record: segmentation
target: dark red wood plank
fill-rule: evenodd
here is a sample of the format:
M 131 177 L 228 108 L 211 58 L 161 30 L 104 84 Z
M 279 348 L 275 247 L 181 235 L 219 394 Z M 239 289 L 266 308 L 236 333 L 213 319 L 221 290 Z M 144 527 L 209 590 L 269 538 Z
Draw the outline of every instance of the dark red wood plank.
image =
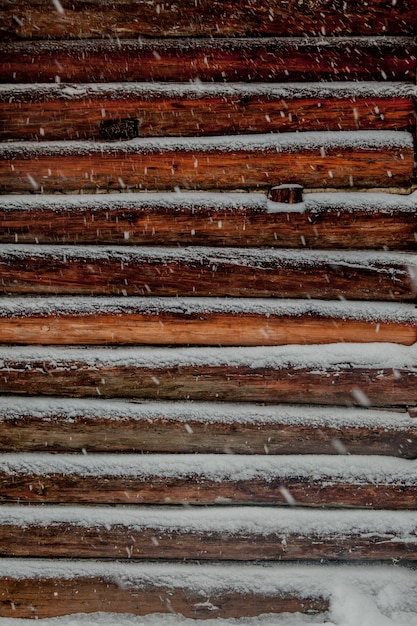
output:
M 344 80 L 415 81 L 416 59 L 416 42 L 412 37 L 374 37 L 300 38 L 283 37 L 279 38 L 228 39 L 186 38 L 127 40 L 101 40 L 81 41 L 8 43 L 0 45 L 0 82 L 7 83 L 38 82 L 74 82 L 179 81 L 242 81 L 247 82 Z
M 201 0 L 197 3 L 193 0 L 168 1 L 160 4 L 138 0 L 134 3 L 125 0 L 62 2 L 56 7 L 46 0 L 29 0 L 23 4 L 10 0 L 3 0 L 0 18 L 2 25 L 0 33 L 3 40 L 30 39 L 104 37 L 116 38 L 146 36 L 207 36 L 284 35 L 341 35 L 350 33 L 367 35 L 414 34 L 416 23 L 415 7 L 412 0 L 397 0 L 396 4 L 382 0 L 373 0 L 364 5 L 360 0 L 350 0 L 349 4 L 320 0 L 313 2 L 302 1 L 294 3 L 275 0 L 251 2 L 240 0 L 224 0 L 220 1 Z
M 69 86 L 65 85 L 14 85 L 0 90 L 0 140 L 116 139 L 158 136 L 191 136 L 327 130 L 408 130 L 414 133 L 415 119 L 412 86 L 395 83 L 378 83 L 374 85 L 350 82 L 344 83 L 281 85 L 209 84 L 189 85 L 154 84 L 92 85 Z
M 340 194 L 305 194 L 303 203 L 293 206 L 271 203 L 262 194 L 143 194 L 67 196 L 17 196 L 0 197 L 0 242 L 5 243 L 46 243 L 148 245 L 174 246 L 178 245 L 281 247 L 287 248 L 417 250 L 417 192 L 411 195 L 383 194 L 353 192 Z
M 414 301 L 417 293 L 415 256 L 402 253 L 281 251 L 199 248 L 176 249 L 81 247 L 9 245 L 0 249 L 0 266 L 2 274 L 1 292 L 12 294 L 144 295 L 151 296 L 228 296 L 335 299 L 340 297 L 351 300 Z

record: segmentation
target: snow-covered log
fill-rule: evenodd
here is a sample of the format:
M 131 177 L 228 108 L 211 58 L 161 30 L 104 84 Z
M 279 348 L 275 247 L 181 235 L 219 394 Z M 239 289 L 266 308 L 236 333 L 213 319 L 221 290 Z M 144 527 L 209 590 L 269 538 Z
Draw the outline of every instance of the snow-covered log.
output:
M 407 81 L 414 83 L 416 66 L 416 43 L 414 37 L 352 37 L 340 36 L 334 37 L 295 37 L 213 38 L 182 38 L 104 39 L 69 41 L 29 41 L 0 44 L 0 82 L 7 83 L 42 82 L 72 82 L 79 83 L 98 82 L 165 81 L 186 82 L 190 81 L 247 82 L 345 80 Z M 389 11 L 394 10 L 390 2 Z

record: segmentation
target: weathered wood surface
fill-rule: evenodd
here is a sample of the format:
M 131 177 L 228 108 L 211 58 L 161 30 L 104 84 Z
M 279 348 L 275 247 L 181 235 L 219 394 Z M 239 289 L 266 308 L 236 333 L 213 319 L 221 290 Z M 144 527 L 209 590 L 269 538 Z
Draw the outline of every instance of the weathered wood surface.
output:
M 280 316 L 245 313 L 236 314 L 206 312 L 202 315 L 188 315 L 162 312 L 157 314 L 135 313 L 108 314 L 104 313 L 90 314 L 57 314 L 46 317 L 34 315 L 8 318 L 0 315 L 0 342 L 19 345 L 29 344 L 36 345 L 118 345 L 188 345 L 267 346 L 297 344 L 322 344 L 340 342 L 366 343 L 371 342 L 388 342 L 411 345 L 417 341 L 417 323 L 396 323 L 339 319 L 332 317 L 318 317 L 312 315 Z
M 111 452 L 148 452 L 260 454 L 339 454 L 343 452 L 362 455 L 384 455 L 408 458 L 417 458 L 417 423 L 405 413 L 397 413 L 397 422 L 385 422 L 386 412 L 380 412 L 379 418 L 369 423 L 369 409 L 363 417 L 363 424 L 347 417 L 338 421 L 329 419 L 329 408 L 318 409 L 316 413 L 291 420 L 285 419 L 286 410 L 282 407 L 272 408 L 276 416 L 274 420 L 263 421 L 257 414 L 261 408 L 255 407 L 253 419 L 243 421 L 238 419 L 222 421 L 220 415 L 213 419 L 209 406 L 206 410 L 206 420 L 198 419 L 184 407 L 184 418 L 172 416 L 172 406 L 165 411 L 154 409 L 154 415 L 138 417 L 133 411 L 129 414 L 111 404 L 105 408 L 98 408 L 94 415 L 74 410 L 72 401 L 70 414 L 61 408 L 53 412 L 26 411 L 23 415 L 15 415 L 17 400 L 14 396 L 10 403 L 10 409 L 0 406 L 0 451 L 5 452 L 64 451 Z M 247 414 L 249 407 L 239 406 L 240 414 Z M 28 401 L 36 407 L 36 398 Z M 226 416 L 228 412 L 227 404 L 223 409 Z M 334 409 L 334 413 L 339 413 L 341 409 Z M 324 414 L 319 421 L 320 412 Z
M 232 137 L 174 138 L 137 139 L 125 142 L 85 142 L 3 143 L 0 147 L 0 191 L 4 193 L 115 190 L 174 190 L 174 188 L 208 190 L 212 189 L 231 190 L 267 189 L 273 184 L 290 183 L 302 179 L 304 186 L 312 188 L 393 187 L 410 185 L 413 177 L 414 153 L 411 133 L 399 131 L 341 131 L 337 133 L 285 133 Z
M 162 455 L 138 456 L 97 455 L 87 460 L 71 455 L 46 455 L 41 462 L 36 455 L 6 455 L 1 460 L 0 473 L 0 499 L 1 503 L 86 504 L 162 504 L 179 505 L 247 504 L 325 507 L 357 507 L 374 509 L 417 510 L 417 475 L 410 460 L 379 459 L 385 471 L 379 472 L 374 469 L 375 459 L 367 457 L 353 458 L 342 457 L 292 456 L 259 459 L 251 455 L 232 458 L 228 455 Z
M 0 140 L 15 140 L 130 139 L 134 137 L 224 135 L 228 134 L 331 130 L 408 130 L 413 132 L 415 128 L 414 104 L 410 85 L 401 86 L 397 83 L 373 87 L 359 83 L 285 86 L 222 84 L 172 85 L 133 84 L 117 85 L 112 89 L 109 85 L 83 86 L 52 85 L 48 86 L 14 86 L 0 90 Z
M 334 301 L 236 298 L 221 301 L 214 299 L 133 297 L 125 298 L 108 298 L 62 297 L 27 298 L 23 297 L 9 298 L 0 304 L 0 344 L 87 345 L 125 344 L 138 345 L 215 345 L 242 346 L 304 344 L 385 342 L 411 345 L 417 341 L 417 313 L 413 304 L 350 302 Z
M 245 251 L 231 248 L 167 248 L 163 250 L 151 248 L 105 248 L 58 246 L 15 246 L 11 244 L 0 249 L 1 292 L 11 294 L 145 295 L 150 296 L 218 296 L 301 298 L 396 301 L 400 302 L 415 301 L 417 292 L 415 256 L 403 253 L 335 252 L 272 250 Z
M 48 41 L 5 43 L 0 46 L 0 83 L 69 82 L 80 83 L 97 82 L 168 81 L 187 82 L 191 80 L 230 82 L 274 82 L 336 80 L 387 80 L 414 82 L 416 66 L 416 43 L 413 37 L 362 37 L 310 38 L 275 37 L 245 39 L 173 38 L 132 40 Z
M 417 549 L 415 544 L 406 544 L 396 540 L 394 530 L 389 542 L 381 537 L 362 537 L 353 531 L 341 538 L 336 532 L 332 538 L 324 538 L 319 535 L 309 537 L 287 536 L 284 546 L 280 536 L 258 536 L 254 533 L 247 532 L 243 534 L 211 531 L 183 533 L 173 530 L 162 532 L 157 528 L 134 530 L 123 526 L 108 529 L 104 526 L 88 528 L 56 523 L 48 527 L 33 525 L 25 528 L 9 526 L 0 526 L 0 555 L 5 556 L 25 556 L 71 558 L 99 558 L 122 559 L 127 557 L 146 559 L 170 559 L 229 560 L 286 561 L 303 560 L 320 561 L 324 559 L 330 561 L 408 561 L 417 560 Z
M 2 559 L 4 571 L 0 578 L 0 616 L 5 617 L 53 617 L 72 613 L 104 611 L 142 615 L 154 612 L 172 612 L 194 618 L 210 618 L 251 617 L 259 614 L 289 612 L 314 613 L 326 611 L 339 589 L 347 584 L 354 589 L 367 589 L 371 583 L 378 594 L 392 584 L 410 607 L 415 596 L 415 576 L 411 569 L 387 565 L 363 565 L 359 568 L 355 565 L 301 565 L 264 563 L 260 564 L 223 563 L 201 564 L 116 562 L 84 560 L 18 559 Z
M 95 508 L 94 516 L 84 509 L 74 515 L 71 507 L 42 507 L 42 517 L 38 515 L 34 507 L 13 507 L 12 515 L 3 505 L 0 529 L 0 555 L 7 557 L 28 557 L 148 559 L 198 560 L 279 561 L 305 560 L 307 554 L 310 561 L 329 560 L 366 561 L 412 561 L 417 559 L 417 541 L 414 511 L 303 511 L 303 520 L 296 518 L 297 510 L 269 509 L 252 507 L 246 509 L 231 507 L 227 511 L 217 508 L 192 510 L 182 507 L 166 513 L 161 509 L 146 511 L 124 509 L 117 512 Z M 22 520 L 19 524 L 12 521 L 20 510 Z
M 415 8 L 412 0 L 398 0 L 394 5 L 383 0 L 373 0 L 365 5 L 358 0 L 351 1 L 347 7 L 340 1 L 331 3 L 325 0 L 319 0 L 314 2 L 304 1 L 295 4 L 278 0 L 249 3 L 239 0 L 215 1 L 201 0 L 196 4 L 194 0 L 181 0 L 177 2 L 151 3 L 141 0 L 133 4 L 125 0 L 92 2 L 61 2 L 62 11 L 57 9 L 46 0 L 31 0 L 23 4 L 18 4 L 13 0 L 3 0 L 0 15 L 1 25 L 0 34 L 3 40 L 27 39 L 106 38 L 135 38 L 139 36 L 217 36 L 280 35 L 341 35 L 350 33 L 367 35 L 414 34 L 416 23 Z
M 116 582 L 105 576 L 99 577 L 78 577 L 74 579 L 60 578 L 37 578 L 17 579 L 4 575 L 0 579 L 0 616 L 12 618 L 38 618 L 57 617 L 77 613 L 109 612 L 144 616 L 153 613 L 173 613 L 194 619 L 232 618 L 253 617 L 265 613 L 315 613 L 327 611 L 330 604 L 326 598 L 309 597 L 300 589 L 299 594 L 279 591 L 275 594 L 235 591 L 232 587 L 215 593 L 214 604 L 208 601 L 204 593 L 186 587 L 173 590 L 171 584 L 144 583 L 138 587 Z
M 88 350 L 59 348 L 7 348 L 2 351 L 0 373 L 0 394 L 41 395 L 72 397 L 116 397 L 169 400 L 199 400 L 236 402 L 289 403 L 386 407 L 417 405 L 417 374 L 414 351 L 409 347 L 389 345 L 391 361 L 387 357 L 388 344 L 369 344 L 365 355 L 362 343 L 349 348 L 343 344 L 333 344 L 330 349 L 326 346 L 290 346 L 283 348 L 206 348 L 162 349 L 97 349 L 90 354 Z
M 0 243 L 56 243 L 146 245 L 174 246 L 178 245 L 281 247 L 287 248 L 417 250 L 417 192 L 408 196 L 356 192 L 339 194 L 306 194 L 300 212 L 291 207 L 268 203 L 265 196 L 252 194 L 161 194 L 156 195 L 145 194 L 82 196 L 13 196 L 0 197 Z

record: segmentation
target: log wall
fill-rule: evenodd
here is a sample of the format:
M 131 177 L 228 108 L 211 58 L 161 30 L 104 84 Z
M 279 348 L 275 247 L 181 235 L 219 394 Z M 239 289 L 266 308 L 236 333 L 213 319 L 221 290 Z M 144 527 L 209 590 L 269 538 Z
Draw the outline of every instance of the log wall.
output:
M 362 591 L 371 585 L 380 599 L 395 585 L 405 620 L 417 611 L 412 565 L 417 561 L 416 489 L 417 429 L 417 261 L 416 121 L 417 15 L 414 0 L 259 2 L 191 0 L 172 2 L 5 0 L 0 8 L 0 331 L 0 549 L 0 617 L 40 618 L 101 611 L 142 615 L 167 612 L 194 618 L 243 618 L 282 612 L 327 614 L 344 584 Z

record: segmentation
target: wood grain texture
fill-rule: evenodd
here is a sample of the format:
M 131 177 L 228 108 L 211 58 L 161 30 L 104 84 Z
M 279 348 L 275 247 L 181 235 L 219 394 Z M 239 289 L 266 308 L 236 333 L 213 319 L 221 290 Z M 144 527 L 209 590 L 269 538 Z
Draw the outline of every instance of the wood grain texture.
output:
M 392 206 L 381 208 L 377 206 L 363 209 L 344 207 L 342 200 L 337 207 L 323 207 L 319 210 L 306 207 L 305 212 L 287 212 L 282 208 L 276 212 L 254 209 L 246 202 L 245 195 L 241 194 L 241 206 L 216 207 L 215 203 L 210 208 L 202 202 L 178 204 L 171 207 L 151 205 L 136 195 L 135 200 L 128 196 L 120 198 L 117 206 L 107 205 L 100 207 L 93 203 L 89 204 L 84 196 L 82 205 L 73 202 L 70 207 L 54 203 L 52 199 L 43 201 L 41 206 L 37 203 L 30 204 L 30 199 L 22 198 L 22 205 L 11 208 L 0 202 L 0 243 L 45 243 L 148 245 L 170 246 L 179 244 L 183 245 L 279 247 L 287 248 L 417 250 L 417 197 L 415 211 L 396 206 L 397 200 L 393 200 Z
M 385 342 L 411 345 L 417 341 L 417 323 L 393 323 L 378 321 L 347 320 L 335 317 L 322 317 L 311 315 L 283 316 L 247 314 L 210 313 L 187 315 L 161 312 L 157 314 L 136 313 L 76 315 L 54 314 L 48 316 L 2 317 L 0 312 L 0 343 L 20 345 L 28 344 L 37 345 L 186 345 L 265 346 L 297 344 L 322 344 L 340 342 L 366 343 L 371 342 Z
M 371 531 L 364 533 L 352 530 L 348 536 L 337 532 L 307 536 L 285 530 L 285 542 L 281 532 L 265 534 L 253 532 L 223 532 L 183 529 L 163 529 L 156 527 L 133 528 L 123 524 L 115 525 L 78 526 L 73 523 L 56 523 L 50 525 L 30 524 L 25 526 L 5 525 L 0 526 L 0 552 L 1 556 L 79 558 L 145 559 L 202 560 L 234 560 L 279 561 L 305 560 L 307 554 L 309 560 L 348 561 L 417 561 L 417 544 L 390 533 L 389 540 L 381 540 L 381 533 Z
M 288 505 L 288 492 L 294 500 L 294 506 L 329 507 L 358 507 L 367 509 L 417 510 L 417 486 L 405 485 L 401 482 L 379 482 L 362 478 L 350 482 L 345 479 L 326 476 L 310 478 L 269 475 L 245 480 L 225 479 L 219 481 L 200 474 L 193 474 L 185 476 L 162 476 L 147 474 L 141 477 L 105 475 L 89 476 L 78 473 L 62 474 L 48 471 L 42 474 L 22 473 L 11 473 L 0 471 L 0 503 L 85 504 L 136 504 L 211 505 L 221 503 L 251 505 Z
M 144 295 L 151 296 L 227 296 L 336 299 L 341 298 L 350 300 L 415 301 L 417 286 L 414 279 L 415 266 L 410 258 L 394 255 L 382 258 L 338 258 L 319 253 L 314 258 L 306 254 L 255 251 L 252 255 L 223 249 L 222 253 L 202 248 L 163 252 L 151 250 L 113 249 L 92 250 L 87 248 L 36 248 L 7 246 L 0 251 L 0 265 L 2 280 L 0 291 L 7 294 Z
M 103 364 L 90 364 L 83 362 L 81 353 L 79 361 L 62 359 L 60 363 L 46 359 L 28 361 L 23 355 L 19 361 L 5 355 L 0 366 L 0 393 L 24 395 L 39 395 L 73 397 L 133 398 L 171 400 L 189 400 L 276 403 L 360 406 L 364 403 L 377 407 L 413 406 L 417 404 L 417 372 L 415 368 L 367 368 L 355 366 L 341 368 L 337 366 L 296 368 L 289 366 L 270 368 L 235 366 L 187 366 L 155 367 Z
M 168 417 L 139 420 L 118 418 L 115 410 L 115 419 L 85 417 L 76 415 L 70 420 L 62 418 L 59 414 L 53 417 L 26 416 L 20 419 L 12 419 L 2 412 L 0 416 L 0 451 L 5 452 L 32 452 L 36 451 L 79 452 L 151 452 L 261 454 L 339 454 L 342 447 L 350 454 L 383 455 L 410 458 L 417 458 L 417 424 L 411 420 L 407 429 L 390 426 L 360 426 L 347 423 L 336 426 L 325 424 L 291 424 L 280 422 L 278 410 L 276 423 L 270 424 L 254 420 L 250 423 L 225 423 L 208 421 L 204 423 L 191 419 L 186 422 Z
M 89 192 L 119 190 L 158 191 L 180 189 L 215 190 L 266 190 L 273 184 L 291 183 L 299 180 L 308 188 L 349 188 L 355 187 L 372 188 L 408 187 L 413 181 L 414 154 L 410 146 L 387 147 L 382 145 L 378 147 L 337 146 L 324 149 L 320 147 L 292 149 L 269 149 L 233 148 L 221 149 L 214 146 L 208 150 L 194 149 L 164 149 L 152 151 L 132 148 L 127 153 L 124 147 L 105 149 L 100 153 L 82 146 L 69 153 L 49 153 L 33 145 L 24 152 L 15 144 L 16 150 L 7 148 L 0 161 L 0 192 L 9 193 L 85 191 Z
M 96 1 L 62 2 L 63 12 L 57 11 L 45 0 L 31 0 L 22 5 L 16 3 L 12 0 L 3 0 L 0 18 L 2 24 L 0 35 L 3 40 L 28 39 L 56 39 L 96 37 L 133 38 L 140 36 L 189 36 L 302 35 L 341 35 L 350 33 L 367 35 L 414 34 L 416 22 L 415 9 L 412 0 L 400 0 L 394 5 L 384 0 L 373 0 L 365 5 L 358 0 L 354 0 L 346 6 L 341 0 L 330 2 L 326 0 L 306 0 L 296 4 L 277 0 L 250 3 L 239 0 L 214 1 L 200 0 L 197 4 L 192 0 L 169 1 L 159 5 L 140 0 L 133 4 L 125 0 L 100 2 Z
M 17 579 L 3 575 L 0 579 L 0 616 L 12 618 L 38 618 L 57 617 L 77 613 L 93 613 L 97 612 L 126 613 L 143 616 L 153 613 L 173 613 L 195 619 L 219 617 L 224 618 L 254 617 L 264 613 L 316 613 L 328 610 L 329 604 L 328 600 L 320 597 L 307 597 L 303 592 L 290 594 L 284 592 L 274 595 L 250 592 L 242 593 L 231 588 L 215 592 L 215 604 L 208 601 L 210 594 L 202 594 L 187 588 L 176 588 L 174 593 L 170 586 L 144 584 L 139 587 L 125 586 L 106 577 L 49 578 Z
M 408 130 L 413 132 L 415 127 L 414 103 L 411 97 L 353 97 L 337 98 L 326 97 L 294 98 L 256 95 L 228 96 L 174 97 L 153 95 L 139 97 L 128 93 L 124 96 L 111 94 L 109 89 L 107 96 L 95 96 L 89 93 L 83 98 L 67 96 L 60 98 L 46 97 L 33 100 L 29 91 L 25 99 L 14 97 L 12 89 L 9 94 L 2 94 L 0 102 L 0 140 L 49 140 L 104 139 L 104 123 L 108 124 L 113 120 L 129 120 L 136 123 L 138 137 L 166 136 L 191 136 L 324 130 Z M 124 139 L 123 131 L 115 132 L 114 139 Z
M 414 82 L 416 66 L 416 42 L 412 37 L 374 37 L 300 38 L 283 37 L 243 39 L 174 38 L 131 40 L 107 40 L 5 43 L 0 46 L 0 83 L 69 82 L 80 83 L 97 82 L 170 81 L 185 82 L 198 80 L 205 81 L 281 82 L 335 80 L 386 80 Z

